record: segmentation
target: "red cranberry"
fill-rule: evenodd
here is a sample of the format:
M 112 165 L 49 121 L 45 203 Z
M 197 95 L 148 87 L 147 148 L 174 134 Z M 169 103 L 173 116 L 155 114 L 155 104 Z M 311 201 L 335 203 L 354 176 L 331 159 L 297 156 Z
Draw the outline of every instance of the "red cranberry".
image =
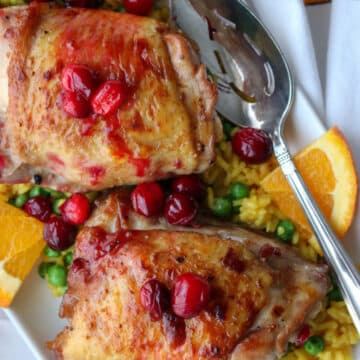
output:
M 165 206 L 165 216 L 168 222 L 173 225 L 188 225 L 195 217 L 197 213 L 197 204 L 191 196 L 184 194 L 180 193 L 176 193 L 169 196 L 166 201 Z
M 110 80 L 105 82 L 93 93 L 91 100 L 91 105 L 94 112 L 99 115 L 105 116 L 110 115 L 116 112 L 120 106 L 124 103 L 127 97 L 129 91 L 127 86 L 124 82 L 117 80 Z
M 40 196 L 36 196 L 32 198 L 31 198 L 25 203 L 24 208 L 25 212 L 29 215 L 34 217 L 41 221 L 45 222 L 49 220 L 51 213 L 51 205 L 48 199 L 45 198 Z
M 77 230 L 74 226 L 70 224 L 65 222 L 64 220 L 59 217 L 52 217 L 45 225 L 43 231 L 43 239 L 47 242 L 48 246 L 54 250 L 58 251 L 62 251 L 67 249 L 74 243 L 77 231 Z
M 305 323 L 299 332 L 295 341 L 295 346 L 298 347 L 302 346 L 310 336 L 311 334 L 311 330 L 309 325 Z
M 208 301 L 210 296 L 210 285 L 204 278 L 198 275 L 190 273 L 186 273 L 179 276 L 176 280 L 171 290 L 171 302 L 174 313 L 183 318 L 190 318 L 196 316 L 204 308 Z
M 196 175 L 183 175 L 173 180 L 172 185 L 172 190 L 175 194 L 176 192 L 180 193 L 184 193 L 192 196 L 199 199 L 204 195 L 205 191 L 205 187 L 201 179 Z
M 125 0 L 124 2 L 124 6 L 127 12 L 138 15 L 144 15 L 148 14 L 151 10 L 154 4 L 154 0 Z
M 87 197 L 84 194 L 76 193 L 69 197 L 60 208 L 61 213 L 65 221 L 73 225 L 82 225 L 86 221 L 90 214 L 90 203 Z
M 154 182 L 150 182 L 137 185 L 131 195 L 131 199 L 133 208 L 136 212 L 142 215 L 149 217 L 159 215 L 162 211 L 164 203 L 165 198 L 164 193 L 161 187 L 158 183 Z
M 64 111 L 69 115 L 76 118 L 85 118 L 89 116 L 90 112 L 90 107 L 88 101 L 80 94 L 76 92 L 71 92 L 65 91 L 62 96 L 62 106 Z
M 141 304 L 149 313 L 152 320 L 155 321 L 160 320 L 163 314 L 170 306 L 170 293 L 166 286 L 160 282 L 154 279 L 152 279 L 143 284 L 140 290 L 140 300 Z
M 92 92 L 96 87 L 97 85 L 92 73 L 91 69 L 83 65 L 79 65 L 73 64 L 65 67 L 62 74 L 62 83 L 63 89 L 69 92 L 77 92 L 81 94 L 84 98 L 88 100 Z
M 251 128 L 245 128 L 236 132 L 232 139 L 232 147 L 234 152 L 244 161 L 249 164 L 258 164 L 263 162 L 269 159 L 272 154 L 272 143 L 270 138 L 267 133 L 262 130 L 255 129 Z

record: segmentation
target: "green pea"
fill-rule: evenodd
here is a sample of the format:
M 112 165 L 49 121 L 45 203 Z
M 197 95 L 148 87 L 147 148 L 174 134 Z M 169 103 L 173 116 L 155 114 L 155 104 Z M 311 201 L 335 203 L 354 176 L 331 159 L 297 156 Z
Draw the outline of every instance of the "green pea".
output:
M 52 265 L 48 270 L 47 278 L 49 283 L 54 286 L 58 287 L 62 287 L 66 285 L 67 281 L 67 271 L 64 266 L 58 265 Z
M 294 224 L 290 221 L 286 220 L 281 220 L 277 225 L 275 232 L 276 232 L 276 236 L 281 240 L 285 242 L 287 242 L 291 241 L 295 232 L 295 228 Z
M 342 295 L 339 289 L 337 281 L 333 272 L 329 272 L 331 273 L 329 274 L 332 286 L 332 289 L 328 292 L 327 296 L 329 300 L 334 301 L 342 301 L 343 299 Z
M 64 259 L 64 263 L 66 266 L 70 266 L 72 264 L 73 258 L 73 252 L 69 252 L 65 254 Z
M 85 194 L 89 201 L 92 202 L 98 197 L 99 193 L 95 191 L 90 191 L 92 192 L 88 192 Z
M 44 250 L 44 254 L 48 257 L 52 258 L 56 258 L 60 257 L 61 253 L 57 251 L 52 249 L 48 246 L 46 246 Z
M 48 272 L 49 268 L 55 264 L 51 262 L 43 262 L 39 265 L 38 269 L 38 273 L 41 278 L 45 279 L 45 277 Z
M 322 337 L 318 336 L 314 335 L 316 336 L 312 336 L 305 342 L 304 347 L 305 351 L 311 355 L 317 356 L 315 355 L 317 355 L 324 350 L 324 341 Z
M 343 301 L 343 297 L 338 287 L 334 288 L 327 294 L 329 300 L 334 301 Z
M 53 198 L 55 199 L 62 198 L 64 197 L 64 193 L 62 192 L 51 189 L 44 189 L 45 192 Z
M 224 120 L 222 123 L 223 127 L 223 131 L 227 139 L 231 139 L 232 137 L 232 132 L 235 126 L 233 125 L 228 121 Z
M 222 218 L 226 218 L 232 215 L 232 202 L 229 198 L 223 197 L 219 197 L 214 199 L 214 204 L 212 210 L 215 215 Z
M 331 281 L 332 287 L 330 291 L 327 294 L 328 299 L 332 301 L 342 301 L 343 299 L 341 292 L 340 292 L 336 278 L 333 272 L 329 272 L 329 277 Z
M 236 183 L 232 185 L 230 192 L 231 192 L 231 196 L 233 200 L 237 200 L 245 198 L 249 196 L 250 192 L 250 190 L 248 186 L 242 183 Z
M 331 279 L 331 283 L 333 287 L 334 288 L 338 288 L 338 283 L 335 275 L 334 272 L 330 271 L 329 273 L 330 281 Z
M 14 200 L 14 205 L 19 208 L 22 208 L 25 204 L 29 197 L 27 193 L 25 193 L 18 195 Z
M 52 209 L 54 213 L 61 216 L 61 212 L 60 209 L 61 205 L 67 200 L 64 198 L 57 198 L 59 199 L 55 199 L 52 206 Z
M 29 197 L 32 198 L 36 196 L 47 196 L 49 195 L 47 191 L 41 187 L 39 186 L 33 186 L 29 192 Z
M 288 342 L 286 350 L 282 357 L 286 357 L 292 350 L 292 346 L 290 342 L 289 344 Z
M 9 198 L 8 201 L 9 204 L 15 206 L 15 198 Z
M 125 13 L 126 11 L 125 7 L 123 6 L 118 6 L 120 7 L 116 8 L 116 11 L 119 12 Z

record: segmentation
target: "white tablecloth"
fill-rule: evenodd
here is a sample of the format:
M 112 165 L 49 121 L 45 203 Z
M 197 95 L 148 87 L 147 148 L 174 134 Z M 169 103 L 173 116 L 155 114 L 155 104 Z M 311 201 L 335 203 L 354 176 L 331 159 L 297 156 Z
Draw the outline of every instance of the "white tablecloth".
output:
M 326 63 L 327 43 L 329 31 L 330 5 L 316 5 L 314 6 L 307 7 L 307 12 L 314 43 L 320 77 L 324 93 L 329 86 L 326 82 Z M 17 333 L 13 326 L 6 317 L 4 313 L 0 309 L 0 360 L 33 360 L 34 358 L 19 335 Z M 327 105 L 328 110 L 332 105 Z M 268 2 L 272 2 L 274 0 L 267 0 Z M 291 0 L 281 0 L 284 1 L 293 1 Z M 342 1 L 346 2 L 349 0 L 344 0 Z M 357 78 L 360 82 L 360 77 Z M 355 38 L 354 41 L 358 41 Z

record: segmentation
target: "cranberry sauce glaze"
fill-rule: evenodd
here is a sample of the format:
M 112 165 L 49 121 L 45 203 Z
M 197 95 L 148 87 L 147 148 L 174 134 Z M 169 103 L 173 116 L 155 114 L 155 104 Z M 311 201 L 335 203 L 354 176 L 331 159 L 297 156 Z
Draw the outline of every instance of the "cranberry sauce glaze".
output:
M 124 109 L 128 111 L 133 107 L 136 99 L 135 91 L 147 72 L 151 72 L 157 77 L 164 77 L 166 72 L 165 65 L 161 60 L 154 62 L 156 49 L 150 46 L 147 39 L 140 36 L 124 37 L 122 33 L 127 32 L 136 34 L 141 27 L 141 19 L 131 15 L 124 15 L 121 22 L 110 22 L 105 25 L 109 28 L 102 31 L 96 31 L 96 18 L 92 13 L 81 17 L 81 25 L 76 17 L 59 37 L 58 57 L 63 66 L 70 64 L 83 64 L 86 60 L 86 66 L 90 67 L 101 82 L 116 80 L 127 84 L 128 94 Z M 96 116 L 97 121 L 105 121 L 105 129 L 108 141 L 112 144 L 114 153 L 120 157 L 128 155 L 136 169 L 138 176 L 142 176 L 149 165 L 150 160 L 139 158 L 128 149 L 125 131 L 127 127 L 125 123 L 131 122 L 130 127 L 138 129 L 144 128 L 144 122 L 139 112 L 135 111 L 131 118 L 123 118 L 120 112 L 113 111 L 108 114 L 104 111 L 104 116 Z M 160 26 L 157 30 L 161 33 L 166 30 Z M 101 44 L 101 51 L 99 56 L 99 44 Z M 89 135 L 87 130 L 84 135 Z
M 113 233 L 108 233 L 100 227 L 94 227 L 90 228 L 85 228 L 80 236 L 81 240 L 78 243 L 77 253 L 86 254 L 86 257 L 75 257 L 68 276 L 68 283 L 69 289 L 64 297 L 60 311 L 60 317 L 72 317 L 75 306 L 77 302 L 77 293 L 85 291 L 94 284 L 105 275 L 108 269 L 118 266 L 118 262 L 122 263 L 121 257 L 126 255 L 120 253 L 123 248 L 126 254 L 126 246 L 129 242 L 136 241 L 143 238 L 143 232 L 139 231 L 128 231 L 124 230 Z M 179 313 L 187 311 L 185 316 L 179 316 L 175 314 L 171 307 L 176 305 L 170 303 L 170 290 L 167 286 L 155 279 L 146 281 L 141 287 L 139 292 L 137 301 L 149 314 L 151 321 L 160 321 L 162 331 L 169 342 L 173 347 L 177 347 L 183 344 L 186 338 L 186 327 L 184 319 L 192 316 L 196 316 L 205 305 L 208 299 L 210 288 L 206 281 L 197 275 L 187 274 L 183 274 L 188 277 L 196 277 L 197 281 L 201 281 L 205 287 L 205 295 L 201 294 L 201 298 L 197 302 L 185 305 L 182 303 L 186 310 L 182 309 Z M 172 295 L 172 299 L 176 298 L 181 301 L 183 295 L 180 290 L 180 294 Z M 174 287 L 179 288 L 179 283 L 181 276 L 174 282 Z M 126 272 L 125 268 L 120 272 Z M 116 257 L 120 255 L 120 259 Z M 174 289 L 170 289 L 173 293 Z

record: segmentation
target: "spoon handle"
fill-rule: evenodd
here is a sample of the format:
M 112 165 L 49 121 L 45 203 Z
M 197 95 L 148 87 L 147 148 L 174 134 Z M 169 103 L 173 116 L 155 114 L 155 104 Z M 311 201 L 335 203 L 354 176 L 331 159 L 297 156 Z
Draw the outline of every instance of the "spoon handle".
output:
M 338 281 L 339 286 L 345 302 L 358 332 L 360 333 L 360 275 L 346 251 L 330 227 L 320 210 L 291 158 L 291 156 L 281 136 L 276 136 L 273 138 L 274 152 L 282 170 L 297 197 L 318 240 L 327 261 L 332 267 Z

